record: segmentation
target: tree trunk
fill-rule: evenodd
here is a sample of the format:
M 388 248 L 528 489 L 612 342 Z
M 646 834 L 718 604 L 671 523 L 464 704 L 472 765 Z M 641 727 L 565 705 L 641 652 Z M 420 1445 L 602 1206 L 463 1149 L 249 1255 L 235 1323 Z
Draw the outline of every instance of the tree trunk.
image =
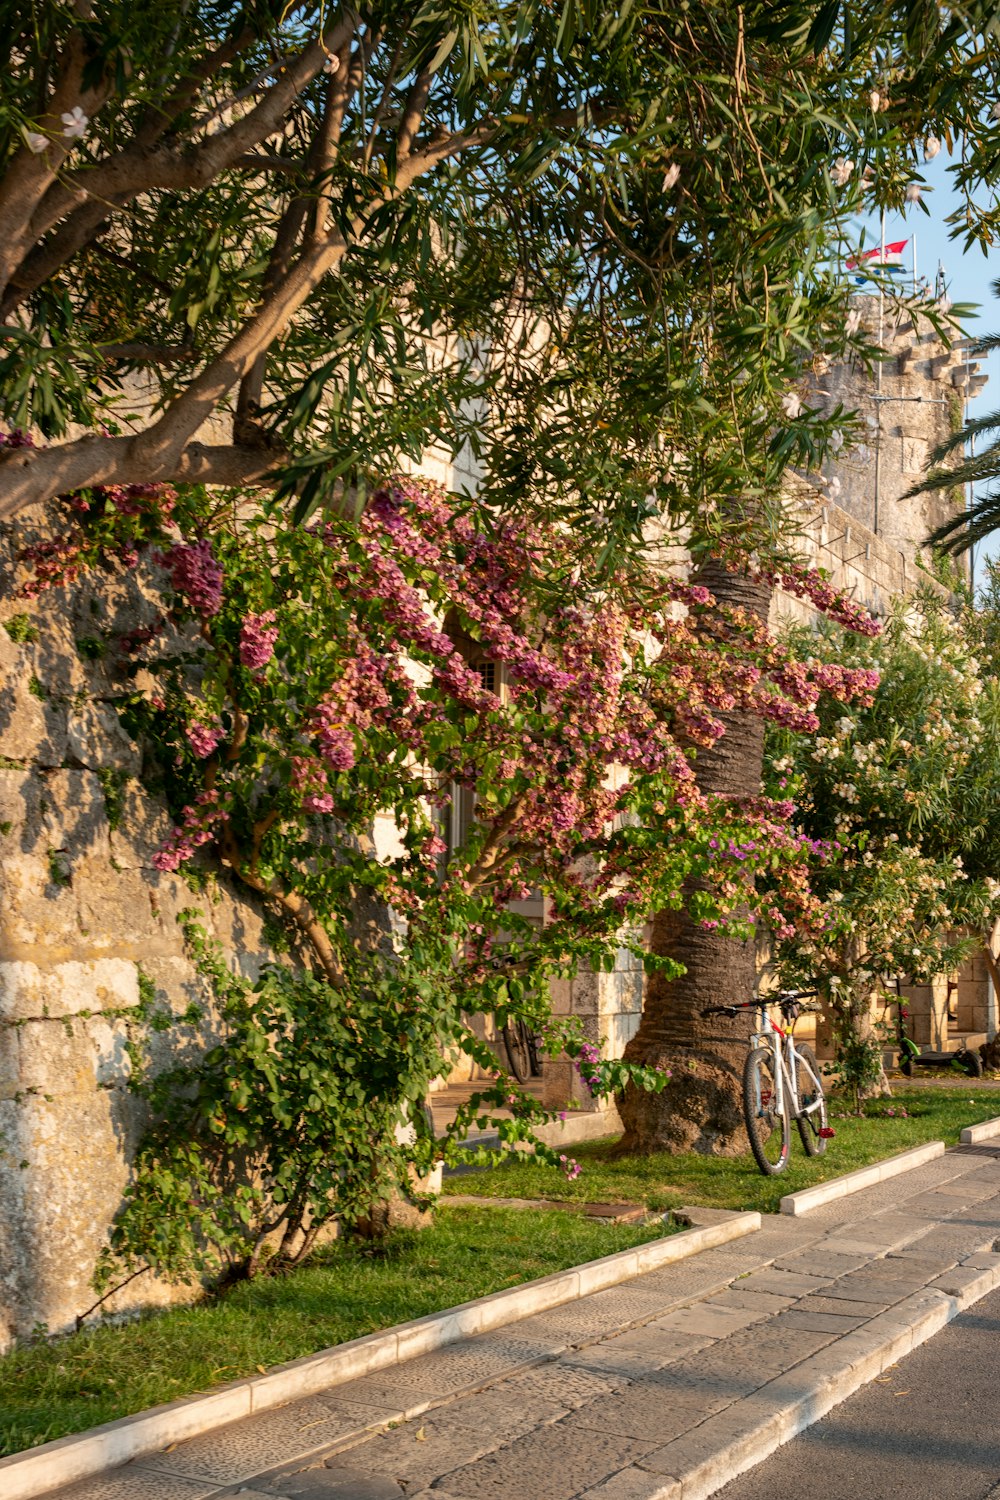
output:
M 851 991 L 845 1000 L 841 1020 L 841 1035 L 838 1045 L 838 1059 L 844 1068 L 845 1045 L 852 1050 L 856 1061 L 853 1074 L 848 1069 L 848 1081 L 854 1092 L 856 1108 L 865 1100 L 881 1097 L 892 1097 L 892 1091 L 884 1068 L 882 1039 L 879 1035 L 875 1012 L 881 993 L 865 988 Z
M 701 927 L 684 910 L 660 912 L 653 920 L 650 952 L 683 962 L 686 973 L 672 981 L 655 972 L 649 976 L 640 1027 L 623 1054 L 630 1061 L 671 1070 L 671 1079 L 663 1093 L 652 1094 L 630 1085 L 617 1101 L 626 1131 L 619 1148 L 621 1153 L 679 1152 L 693 1150 L 707 1154 L 737 1154 L 749 1149 L 742 1117 L 741 1082 L 746 1040 L 752 1028 L 751 1016 L 702 1018 L 699 1011 L 706 1006 L 747 1000 L 753 995 L 756 979 L 756 953 L 753 941 L 743 943 Z M 727 731 L 712 748 L 698 750 L 696 765 L 697 782 L 705 793 L 723 796 L 752 796 L 760 793 L 763 761 L 764 722 L 755 714 L 738 711 L 719 715 Z M 695 580 L 709 588 L 720 602 L 742 607 L 766 622 L 771 596 L 770 584 L 742 573 L 730 573 L 716 563 L 707 563 Z

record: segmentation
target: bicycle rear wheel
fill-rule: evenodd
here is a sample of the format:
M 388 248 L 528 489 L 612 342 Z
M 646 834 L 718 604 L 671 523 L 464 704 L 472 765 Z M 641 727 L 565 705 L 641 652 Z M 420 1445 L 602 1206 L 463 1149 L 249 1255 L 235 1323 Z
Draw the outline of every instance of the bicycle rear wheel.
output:
M 774 1071 L 773 1055 L 763 1047 L 755 1047 L 746 1057 L 743 1073 L 743 1097 L 744 1117 L 753 1155 L 761 1172 L 766 1175 L 778 1175 L 787 1167 L 790 1151 L 790 1124 L 786 1101 L 778 1110 L 778 1089 Z
M 826 1150 L 827 1138 L 820 1133 L 827 1128 L 827 1111 L 819 1065 L 811 1047 L 807 1044 L 796 1045 L 796 1079 L 800 1113 L 795 1119 L 805 1154 L 811 1157 L 820 1155 Z
M 531 1075 L 531 1053 L 527 1026 L 522 1020 L 504 1023 L 502 1030 L 502 1035 L 511 1070 L 518 1082 L 523 1083 L 527 1082 Z

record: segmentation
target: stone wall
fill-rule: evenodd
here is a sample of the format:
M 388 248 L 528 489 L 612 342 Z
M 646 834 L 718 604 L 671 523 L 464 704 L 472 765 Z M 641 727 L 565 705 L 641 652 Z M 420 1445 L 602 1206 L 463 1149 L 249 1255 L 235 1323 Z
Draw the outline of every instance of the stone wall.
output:
M 142 987 L 154 986 L 157 1003 L 178 1015 L 206 997 L 184 950 L 177 912 L 195 906 L 238 970 L 255 977 L 268 954 L 260 909 L 219 880 L 197 896 L 182 879 L 155 871 L 150 860 L 170 824 L 162 803 L 147 791 L 150 769 L 122 729 L 110 700 L 126 686 L 114 637 L 138 625 L 144 601 L 134 577 L 52 591 L 33 604 L 14 598 L 14 554 L 42 520 L 28 517 L 0 541 L 0 703 L 0 1349 L 39 1326 L 64 1330 L 92 1303 L 91 1272 L 128 1178 L 128 1161 L 144 1122 L 143 1107 L 129 1091 L 129 1040 Z M 171 1300 L 179 1294 L 144 1275 L 108 1305 L 114 1311 Z M 211 1031 L 211 1016 L 197 1029 L 182 1025 L 157 1041 L 163 1061 L 203 1046 Z
M 830 501 L 819 487 L 796 475 L 788 475 L 784 485 L 793 525 L 788 541 L 810 565 L 824 569 L 835 587 L 866 607 L 873 615 L 884 619 L 893 600 L 913 593 L 917 588 L 926 586 L 946 597 L 947 592 L 918 561 L 919 553 L 899 547 L 874 532 L 841 504 Z M 817 618 L 813 606 L 778 590 L 772 603 L 771 622 L 774 627 L 786 619 L 811 626 Z
M 613 971 L 600 973 L 583 965 L 573 979 L 553 981 L 550 986 L 553 1015 L 557 1017 L 573 1015 L 578 1018 L 588 1040 L 603 1045 L 607 1056 L 620 1058 L 627 1043 L 637 1031 L 641 1017 L 645 978 L 641 960 L 631 949 L 620 948 Z M 613 1101 L 596 1101 L 568 1058 L 546 1060 L 543 1070 L 543 1102 L 551 1108 L 604 1114 L 607 1133 L 620 1132 L 622 1127 Z

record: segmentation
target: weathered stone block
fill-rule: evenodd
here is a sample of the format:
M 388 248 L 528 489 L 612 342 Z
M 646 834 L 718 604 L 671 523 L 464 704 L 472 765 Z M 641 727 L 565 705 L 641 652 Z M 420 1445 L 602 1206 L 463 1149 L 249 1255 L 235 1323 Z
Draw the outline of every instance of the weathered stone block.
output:
M 17 1216 L 0 1291 L 0 1302 L 7 1301 L 10 1322 L 18 1335 L 28 1333 L 36 1323 L 46 1323 L 53 1331 L 67 1327 L 93 1300 L 90 1281 L 97 1253 L 105 1241 L 106 1227 L 119 1207 L 128 1172 L 123 1149 L 134 1145 L 138 1113 L 135 1102 L 118 1091 L 92 1090 L 54 1097 L 28 1096 L 17 1105 L 15 1145 L 0 1162 L 0 1195 L 5 1203 L 17 1204 Z M 133 1305 L 149 1300 L 154 1289 L 142 1285 L 144 1278 L 133 1286 Z M 50 1030 L 62 1029 L 51 1023 L 43 1023 Z
M 5 856 L 27 851 L 35 846 L 40 838 L 42 814 L 41 804 L 43 780 L 35 771 L 0 767 L 0 844 Z
M 186 910 L 196 909 L 202 913 L 201 922 L 208 931 L 211 927 L 211 908 L 216 892 L 195 895 L 185 881 L 177 875 L 152 870 L 143 872 L 143 879 L 151 912 L 155 920 L 160 940 L 158 951 L 165 954 L 183 951 L 183 935 L 177 918 Z
M 19 1052 L 17 1031 L 9 1026 L 0 1024 L 0 1100 L 11 1100 L 19 1091 Z
M 570 980 L 560 979 L 550 981 L 549 989 L 552 1008 L 555 1014 L 566 1014 L 571 1011 L 572 1003 L 572 984 Z
M 46 765 L 59 765 L 64 757 L 66 744 L 65 716 L 56 700 L 49 699 L 44 684 L 35 676 L 29 651 L 12 641 L 5 630 L 0 629 L 0 757 Z
M 273 956 L 265 941 L 263 915 L 257 904 L 242 898 L 242 892 L 235 899 L 223 885 L 223 899 L 210 908 L 211 928 L 214 935 L 234 964 L 246 976 L 255 980 L 266 962 Z
M 95 1089 L 126 1083 L 131 1072 L 124 1027 L 101 1017 L 67 1017 L 63 1020 L 30 1020 L 17 1027 L 19 1083 L 21 1088 L 33 1090 L 48 1099 L 68 1094 L 93 1093 Z
M 19 1081 L 22 1089 L 35 1091 L 49 1099 L 56 1095 L 92 1093 L 96 1086 L 94 1049 L 81 1023 L 66 1022 L 30 1021 L 18 1028 L 19 1058 Z
M 69 709 L 67 721 L 67 758 L 90 770 L 113 769 L 137 776 L 141 768 L 141 751 L 124 730 L 116 712 L 111 706 L 96 701 L 86 701 Z
M 641 1007 L 641 977 L 632 971 L 615 971 L 598 976 L 597 997 L 597 1010 L 599 1015 L 608 1018 L 623 1012 L 633 1013 L 636 1008 L 635 1000 L 638 995 Z
M 571 981 L 572 995 L 572 1012 L 582 1016 L 596 1015 L 600 1009 L 600 989 L 603 976 L 593 972 L 583 970 Z
M 606 1055 L 610 1057 L 621 1057 L 625 1047 L 637 1031 L 641 1017 L 641 1012 L 631 1013 L 618 1013 L 608 1017 L 605 1025 L 606 1047 Z
M 87 961 L 72 960 L 46 967 L 28 960 L 0 962 L 0 1020 L 14 1021 L 69 1016 L 85 1011 L 94 1012 L 111 1009 L 127 1009 L 135 1006 L 139 999 L 137 972 L 134 962 L 116 958 Z
M 92 690 L 93 684 L 92 664 L 81 656 L 70 622 L 63 610 L 50 608 L 43 615 L 40 610 L 35 615 L 39 637 L 38 641 L 24 643 L 21 647 L 25 667 L 39 682 L 51 698 L 69 700 L 82 692 Z M 88 632 L 92 637 L 95 633 L 92 626 Z
M 120 869 L 153 869 L 153 855 L 162 845 L 173 825 L 165 807 L 148 796 L 139 782 L 131 780 L 122 787 L 119 794 L 120 808 L 116 825 L 110 832 L 111 861 Z
M 79 914 L 81 929 L 93 954 L 113 953 L 137 959 L 156 949 L 154 941 L 161 937 L 161 925 L 154 913 L 150 887 L 142 872 L 135 870 L 113 870 L 105 859 L 81 860 L 74 873 L 74 886 L 78 888 Z
M 82 857 L 95 854 L 106 860 L 109 853 L 109 829 L 104 794 L 96 774 L 81 770 L 57 770 L 45 776 L 41 796 L 42 832 L 50 847 L 65 850 L 71 864 Z
M 0 958 L 38 958 L 40 952 L 56 962 L 78 955 L 83 947 L 76 894 L 72 886 L 55 883 L 49 860 L 32 854 L 20 854 L 5 859 L 0 870 Z
M 567 1059 L 546 1060 L 543 1076 L 543 1101 L 547 1107 L 561 1109 L 571 1101 L 578 1079 L 572 1063 Z

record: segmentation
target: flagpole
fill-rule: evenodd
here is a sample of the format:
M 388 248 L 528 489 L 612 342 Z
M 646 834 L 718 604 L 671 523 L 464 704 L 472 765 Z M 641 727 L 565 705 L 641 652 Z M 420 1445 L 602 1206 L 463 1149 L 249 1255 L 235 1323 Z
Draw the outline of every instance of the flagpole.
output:
M 881 213 L 881 250 L 879 288 L 879 316 L 878 339 L 880 355 L 877 371 L 876 416 L 876 450 L 875 455 L 873 531 L 877 538 L 879 529 L 880 476 L 881 462 L 881 417 L 882 361 L 881 356 L 884 326 L 884 288 L 886 245 L 886 214 L 883 206 Z

